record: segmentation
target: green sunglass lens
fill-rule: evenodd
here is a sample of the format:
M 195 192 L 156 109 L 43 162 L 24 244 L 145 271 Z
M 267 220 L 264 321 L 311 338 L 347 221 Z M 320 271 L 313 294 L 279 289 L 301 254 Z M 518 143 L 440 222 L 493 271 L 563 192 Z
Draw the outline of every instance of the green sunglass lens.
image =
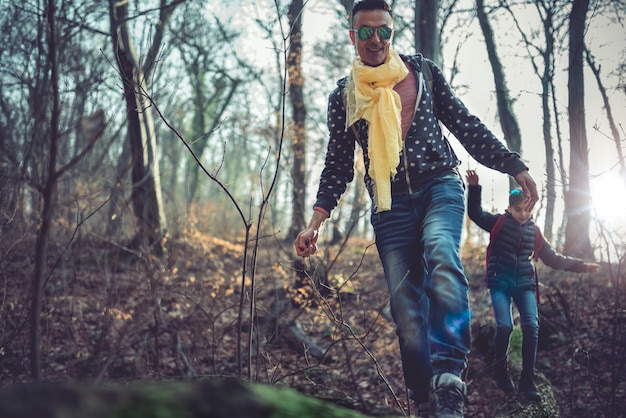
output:
M 392 31 L 391 27 L 383 26 L 377 29 L 378 31 L 378 35 L 381 40 L 386 40 L 390 39 Z
M 360 40 L 367 40 L 371 38 L 372 37 L 374 32 L 374 28 L 365 26 L 360 28 L 359 28 L 357 33 Z

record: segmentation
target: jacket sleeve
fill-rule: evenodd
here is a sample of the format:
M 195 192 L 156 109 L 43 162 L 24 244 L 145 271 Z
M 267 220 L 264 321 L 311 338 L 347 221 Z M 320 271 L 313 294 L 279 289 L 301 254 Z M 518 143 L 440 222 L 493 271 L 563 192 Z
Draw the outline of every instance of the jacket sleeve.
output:
M 468 152 L 480 163 L 485 166 L 510 175 L 514 176 L 529 168 L 522 161 L 518 153 L 510 151 L 487 127 L 479 118 L 471 113 L 464 104 L 455 94 L 438 66 L 430 61 L 433 77 L 433 92 L 436 116 L 454 135 Z
M 562 270 L 580 273 L 585 271 L 583 266 L 584 261 L 580 259 L 562 255 L 553 250 L 550 244 L 544 239 L 543 243 L 538 255 L 542 262 L 553 269 Z
M 490 232 L 500 214 L 493 214 L 482 210 L 481 195 L 482 188 L 479 184 L 478 186 L 468 185 L 467 211 L 470 219 L 474 222 L 482 229 L 488 232 Z
M 352 181 L 354 177 L 355 138 L 351 129 L 346 130 L 345 109 L 341 95 L 341 90 L 338 86 L 329 96 L 327 116 L 327 122 L 329 133 L 329 139 L 324 166 L 320 179 L 315 206 L 323 208 L 329 213 L 335 208 L 340 198 L 345 191 L 348 183 Z

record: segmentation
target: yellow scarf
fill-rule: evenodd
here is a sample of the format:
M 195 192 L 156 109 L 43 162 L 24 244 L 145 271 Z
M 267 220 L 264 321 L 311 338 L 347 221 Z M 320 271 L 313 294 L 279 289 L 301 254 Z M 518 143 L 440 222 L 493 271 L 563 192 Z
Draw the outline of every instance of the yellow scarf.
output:
M 407 76 L 408 70 L 400 57 L 394 50 L 390 49 L 388 57 L 385 63 L 377 67 L 364 65 L 358 57 L 354 61 L 347 86 L 347 100 L 346 107 L 348 127 L 360 119 L 366 119 L 369 123 L 368 138 L 369 136 L 368 153 L 370 164 L 368 174 L 374 181 L 377 212 L 384 211 L 391 209 L 391 180 L 397 172 L 402 146 L 401 112 L 402 106 L 399 95 L 392 88 Z

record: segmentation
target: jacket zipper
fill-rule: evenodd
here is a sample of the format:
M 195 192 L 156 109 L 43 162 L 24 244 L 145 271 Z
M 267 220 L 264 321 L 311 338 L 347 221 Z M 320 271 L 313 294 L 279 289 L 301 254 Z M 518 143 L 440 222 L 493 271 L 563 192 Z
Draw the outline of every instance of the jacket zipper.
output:
M 519 225 L 520 232 L 519 237 L 518 244 L 516 250 L 515 264 L 514 275 L 514 285 L 516 289 L 518 286 L 518 270 L 519 266 L 517 254 L 519 254 L 521 246 L 523 241 L 524 233 L 524 229 L 523 225 Z

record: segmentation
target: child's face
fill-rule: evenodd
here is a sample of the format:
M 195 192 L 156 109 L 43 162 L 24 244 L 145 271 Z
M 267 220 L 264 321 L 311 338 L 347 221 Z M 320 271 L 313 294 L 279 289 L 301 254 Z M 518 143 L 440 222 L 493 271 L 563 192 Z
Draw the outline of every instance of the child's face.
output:
M 509 205 L 507 209 L 512 215 L 515 220 L 519 223 L 523 225 L 531 219 L 532 215 L 532 210 L 527 210 L 526 207 L 525 202 L 522 201 L 514 205 Z

